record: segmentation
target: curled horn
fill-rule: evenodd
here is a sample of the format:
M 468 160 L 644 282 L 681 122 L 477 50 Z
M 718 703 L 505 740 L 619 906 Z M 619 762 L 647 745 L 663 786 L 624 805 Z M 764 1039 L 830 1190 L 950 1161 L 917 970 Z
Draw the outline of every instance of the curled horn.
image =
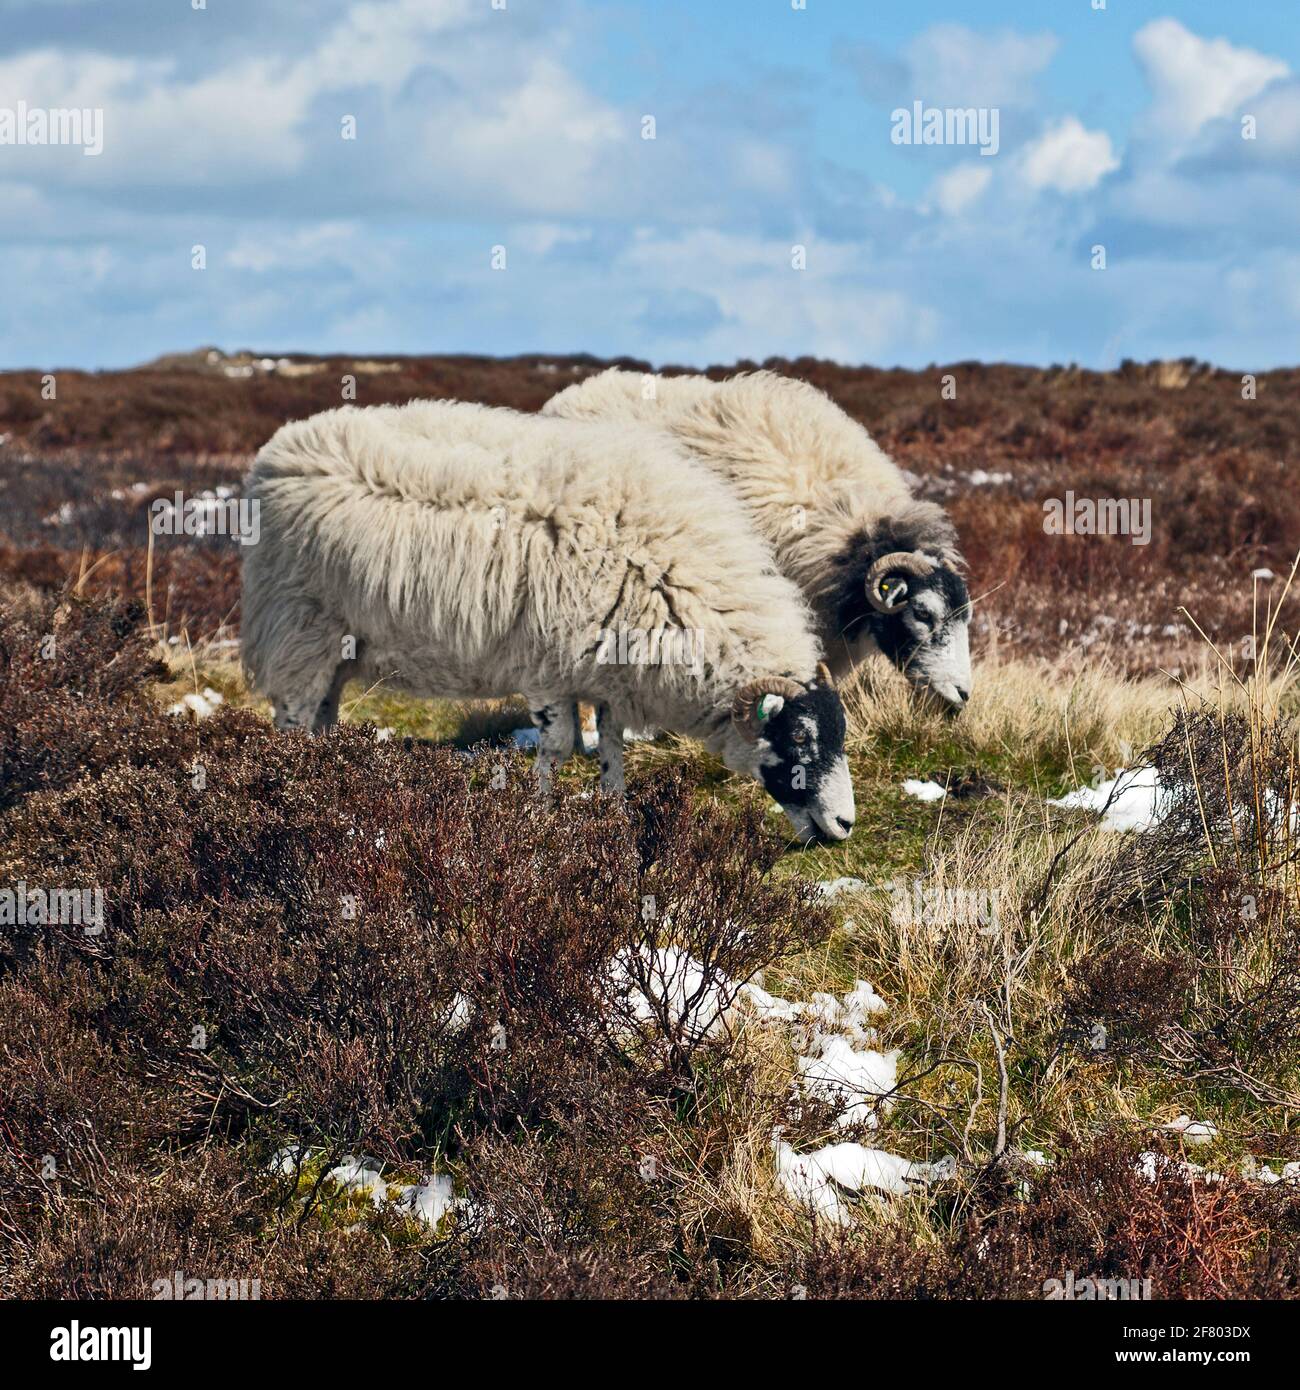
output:
M 908 574 L 919 578 L 929 575 L 935 568 L 934 562 L 918 552 L 908 551 L 890 552 L 876 560 L 869 569 L 865 582 L 865 589 L 868 600 L 875 609 L 886 614 L 896 612 L 902 603 L 891 605 L 880 591 L 880 583 L 891 573 Z
M 747 742 L 754 743 L 758 736 L 757 705 L 762 696 L 770 694 L 793 699 L 804 693 L 804 687 L 791 679 L 780 677 L 768 677 L 747 683 L 737 691 L 733 701 L 731 716 L 735 728 Z
M 832 674 L 828 666 L 823 662 L 818 662 L 816 670 L 817 680 L 829 688 L 834 689 L 835 685 Z

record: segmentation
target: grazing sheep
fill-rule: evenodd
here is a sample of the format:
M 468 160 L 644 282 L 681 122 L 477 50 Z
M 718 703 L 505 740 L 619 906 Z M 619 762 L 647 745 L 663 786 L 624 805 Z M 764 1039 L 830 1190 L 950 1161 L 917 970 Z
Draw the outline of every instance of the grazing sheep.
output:
M 244 556 L 243 657 L 252 683 L 271 697 L 278 727 L 324 729 L 334 724 L 342 686 L 350 677 L 387 682 L 421 696 L 481 698 L 523 690 L 540 733 L 539 773 L 545 785 L 555 762 L 574 751 L 574 701 L 595 703 L 602 737 L 602 787 L 621 791 L 623 725 L 662 727 L 696 737 L 734 769 L 762 781 L 803 839 L 844 839 L 855 820 L 842 705 L 823 667 L 808 607 L 721 481 L 681 453 L 665 435 L 633 425 L 580 423 L 452 402 L 415 402 L 404 407 L 339 408 L 281 428 L 258 454 L 246 490 L 260 508 L 261 541 Z
M 970 606 L 953 526 L 940 506 L 913 497 L 901 472 L 856 422 L 812 385 L 764 371 L 716 382 L 701 376 L 660 378 L 611 369 L 557 393 L 542 414 L 589 420 L 635 420 L 656 425 L 723 478 L 746 505 L 759 532 L 773 548 L 779 569 L 800 586 L 813 608 L 830 669 L 838 679 L 871 649 L 883 652 L 916 686 L 934 692 L 955 709 L 965 705 L 971 685 L 968 633 Z

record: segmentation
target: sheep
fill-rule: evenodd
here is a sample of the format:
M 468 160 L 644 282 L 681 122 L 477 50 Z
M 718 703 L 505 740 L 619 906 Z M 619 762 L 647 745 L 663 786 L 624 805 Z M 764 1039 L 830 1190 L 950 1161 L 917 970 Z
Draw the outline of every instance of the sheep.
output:
M 901 471 L 861 427 L 822 392 L 808 384 L 763 370 L 718 383 L 702 376 L 652 377 L 613 368 L 556 393 L 543 408 L 543 415 L 592 420 L 635 420 L 657 426 L 721 476 L 745 503 L 758 531 L 772 545 L 780 570 L 798 584 L 812 605 L 832 675 L 840 679 L 870 650 L 880 650 L 919 689 L 935 693 L 954 711 L 965 705 L 971 688 L 969 641 L 970 603 L 954 528 L 939 505 L 914 498 Z
M 734 770 L 760 781 L 804 842 L 843 840 L 855 822 L 843 706 L 823 665 L 810 611 L 723 483 L 656 431 L 622 423 L 592 425 L 453 401 L 331 410 L 282 427 L 257 455 L 246 487 L 260 517 L 260 543 L 246 549 L 243 578 L 243 658 L 251 686 L 270 696 L 278 728 L 326 731 L 337 719 L 339 696 L 348 678 L 385 682 L 422 697 L 484 698 L 522 690 L 539 733 L 538 775 L 545 788 L 555 765 L 573 752 L 575 701 L 595 703 L 602 742 L 601 788 L 621 793 L 623 725 L 657 726 L 697 738 Z

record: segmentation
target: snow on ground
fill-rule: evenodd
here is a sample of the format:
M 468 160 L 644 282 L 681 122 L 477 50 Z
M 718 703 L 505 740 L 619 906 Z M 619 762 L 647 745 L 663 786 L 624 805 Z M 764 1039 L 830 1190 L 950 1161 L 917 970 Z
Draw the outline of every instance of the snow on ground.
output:
M 1283 1168 L 1280 1174 L 1274 1173 L 1272 1169 L 1267 1165 L 1255 1171 L 1254 1175 L 1256 1180 L 1266 1185 L 1270 1185 L 1280 1182 L 1296 1183 L 1300 1185 L 1300 1162 L 1288 1162 Z
M 1083 809 L 1102 813 L 1101 829 L 1118 831 L 1145 831 L 1160 821 L 1172 807 L 1173 791 L 1159 783 L 1156 769 L 1148 767 L 1140 767 L 1132 770 L 1120 770 L 1115 778 L 1093 787 L 1081 788 L 1058 799 L 1049 799 L 1048 804 L 1069 810 Z
M 344 1190 L 367 1196 L 375 1206 L 382 1206 L 387 1200 L 387 1186 L 379 1170 L 370 1166 L 364 1159 L 349 1155 L 345 1157 L 343 1163 L 330 1170 L 325 1177 Z
M 742 987 L 738 994 L 762 1021 L 793 1024 L 798 1083 L 805 1093 L 839 1106 L 836 1124 L 877 1126 L 879 1113 L 890 1105 L 884 1097 L 896 1087 L 899 1051 L 882 1052 L 867 1046 L 878 1038 L 870 1020 L 887 1010 L 887 1004 L 868 981 L 859 979 L 841 999 L 824 992 L 815 992 L 809 1001 L 791 1001 L 771 994 L 753 982 Z M 777 1134 L 774 1139 L 778 1184 L 792 1199 L 839 1223 L 848 1220 L 847 1196 L 868 1187 L 895 1194 L 950 1176 L 956 1167 L 950 1158 L 935 1164 L 919 1164 L 881 1150 L 850 1143 L 832 1145 L 800 1156 Z
M 777 1135 L 773 1138 L 778 1184 L 795 1202 L 842 1225 L 851 1219 L 850 1199 L 868 1188 L 898 1196 L 950 1176 L 955 1169 L 950 1159 L 933 1164 L 913 1162 L 887 1152 L 854 1143 L 833 1144 L 800 1156 Z
M 440 1173 L 432 1176 L 426 1182 L 403 1187 L 394 1201 L 395 1206 L 406 1209 L 432 1227 L 436 1227 L 446 1213 L 456 1205 L 452 1176 Z
M 1069 810 L 1082 809 L 1101 813 L 1100 829 L 1116 831 L 1146 831 L 1159 824 L 1173 810 L 1179 790 L 1160 781 L 1155 768 L 1139 767 L 1131 770 L 1120 770 L 1114 778 L 1092 787 L 1081 788 L 1058 799 L 1049 799 L 1048 804 Z M 1280 827 L 1286 815 L 1284 800 L 1271 789 L 1264 790 L 1262 819 L 1271 827 Z M 1300 831 L 1300 803 L 1292 805 L 1290 817 L 1292 833 Z M 1246 825 L 1252 814 L 1250 806 L 1237 806 L 1236 816 L 1240 825 Z
M 847 876 L 828 881 L 820 881 L 816 886 L 820 895 L 827 899 L 833 899 L 847 893 L 857 892 L 868 887 L 865 881 L 860 878 Z
M 720 1036 L 726 1029 L 733 1006 L 743 990 L 719 972 L 708 976 L 700 962 L 678 947 L 667 946 L 659 949 L 641 948 L 639 965 L 626 955 L 616 958 L 611 967 L 611 979 L 630 1016 L 638 1022 L 650 1024 L 666 1014 L 669 1022 L 677 1025 L 683 1038 L 695 1042 Z M 637 976 L 643 976 L 649 993 L 644 992 L 637 981 Z
M 271 1172 L 280 1176 L 292 1176 L 307 1159 L 311 1152 L 299 1146 L 287 1146 L 277 1151 L 271 1160 L 269 1167 Z
M 367 1197 L 378 1208 L 390 1205 L 435 1227 L 451 1209 L 462 1203 L 454 1194 L 454 1180 L 450 1174 L 434 1172 L 422 1181 L 410 1184 L 390 1184 L 382 1175 L 382 1170 L 375 1160 L 347 1154 L 340 1163 L 324 1176 L 340 1190 Z M 282 1148 L 273 1156 L 269 1166 L 271 1171 L 280 1176 L 293 1177 L 321 1151 L 294 1145 Z
M 906 779 L 902 784 L 903 791 L 908 795 L 925 802 L 929 802 L 941 800 L 947 795 L 945 787 L 931 780 Z
M 1198 1145 L 1208 1144 L 1217 1136 L 1217 1127 L 1211 1122 L 1194 1121 L 1187 1114 L 1181 1114 L 1173 1121 L 1161 1127 L 1166 1131 L 1180 1134 L 1187 1143 Z
M 710 980 L 700 962 L 678 947 L 643 948 L 643 963 L 635 973 L 643 975 L 651 997 L 643 993 L 626 958 L 613 962 L 610 977 L 621 1006 L 640 1022 L 653 1022 L 665 1007 L 670 1020 L 680 1020 L 683 1034 L 696 1040 L 719 1035 L 735 1016 L 738 1002 L 760 1022 L 792 1025 L 798 1081 L 803 1092 L 838 1106 L 837 1125 L 876 1125 L 887 1094 L 897 1083 L 898 1051 L 881 1052 L 864 1045 L 877 1041 L 871 1021 L 888 1007 L 869 982 L 861 979 L 842 997 L 819 991 L 808 1001 L 790 1001 L 768 993 L 756 982 L 738 986 L 721 976 Z M 949 1158 L 936 1164 L 919 1163 L 856 1143 L 838 1143 L 799 1156 L 777 1133 L 774 1137 L 778 1185 L 794 1200 L 839 1223 L 849 1219 L 851 1199 L 866 1188 L 898 1195 L 951 1175 L 955 1165 Z M 450 1174 L 434 1173 L 422 1181 L 391 1190 L 374 1160 L 348 1154 L 326 1177 L 342 1190 L 368 1197 L 378 1208 L 390 1202 L 434 1227 L 457 1202 Z M 293 1146 L 280 1149 L 271 1160 L 271 1170 L 291 1178 L 316 1151 Z M 468 1002 L 458 994 L 449 1007 L 449 1027 L 463 1027 L 468 1020 Z
M 224 701 L 223 696 L 211 687 L 207 687 L 200 693 L 188 693 L 180 700 L 167 708 L 168 715 L 182 715 L 188 712 L 193 713 L 198 720 L 210 717 Z
M 878 1124 L 878 1109 L 888 1108 L 889 1102 L 880 1100 L 896 1087 L 899 1051 L 884 1052 L 855 1048 L 846 1037 L 821 1036 L 816 1056 L 798 1056 L 796 1060 L 804 1093 L 840 1106 L 837 1124 L 842 1128 L 863 1124 L 874 1129 Z

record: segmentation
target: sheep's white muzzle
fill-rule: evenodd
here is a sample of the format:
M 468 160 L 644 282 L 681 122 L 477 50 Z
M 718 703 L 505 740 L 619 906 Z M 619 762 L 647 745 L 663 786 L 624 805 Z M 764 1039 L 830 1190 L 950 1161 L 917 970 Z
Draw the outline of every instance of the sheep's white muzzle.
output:
M 801 842 L 837 842 L 847 839 L 856 823 L 856 808 L 847 757 L 841 756 L 830 773 L 817 789 L 817 794 L 807 805 L 786 805 L 782 808 Z
M 915 685 L 931 690 L 956 710 L 963 708 L 969 697 L 972 681 L 969 644 L 969 623 L 959 621 L 951 626 L 944 642 L 938 645 L 920 648 L 907 670 L 907 675 Z

